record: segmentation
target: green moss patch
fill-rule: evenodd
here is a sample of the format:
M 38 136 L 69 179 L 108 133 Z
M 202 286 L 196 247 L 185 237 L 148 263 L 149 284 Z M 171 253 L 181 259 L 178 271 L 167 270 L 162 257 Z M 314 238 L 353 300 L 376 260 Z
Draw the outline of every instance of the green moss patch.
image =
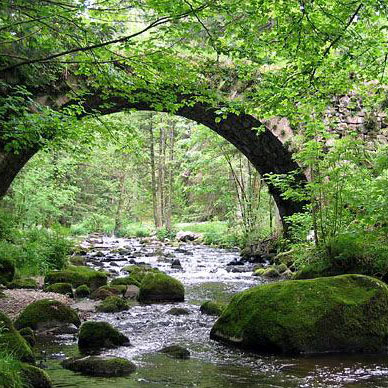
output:
M 45 284 L 46 286 L 57 283 L 69 283 L 75 288 L 84 284 L 88 286 L 92 291 L 98 288 L 107 284 L 107 274 L 104 272 L 96 271 L 88 267 L 78 266 L 70 266 L 66 269 L 61 271 L 53 271 L 48 273 L 45 278 Z
M 57 326 L 61 324 L 73 324 L 80 327 L 80 320 L 76 311 L 60 302 L 55 300 L 47 299 L 42 299 L 44 300 L 37 301 L 27 306 L 19 315 L 15 322 L 15 327 L 19 329 L 26 327 L 29 327 L 35 330 L 38 329 L 38 330 Z
M 161 302 L 175 302 L 184 301 L 184 287 L 182 283 L 176 279 L 172 277 L 161 272 L 153 273 L 150 272 L 146 275 L 141 283 L 140 288 L 139 297 L 139 301 L 144 303 Z
M 131 307 L 129 303 L 121 297 L 117 296 L 110 296 L 108 297 L 102 301 L 100 305 L 98 305 L 96 310 L 99 312 L 111 313 L 123 311 L 127 310 Z
M 220 316 L 225 308 L 227 306 L 224 304 L 219 302 L 211 301 L 207 301 L 202 304 L 200 308 L 200 312 L 204 314 L 216 316 Z
M 36 338 L 34 332 L 30 327 L 25 327 L 27 328 L 21 328 L 23 329 L 19 330 L 20 335 L 25 339 L 30 346 L 30 347 L 34 347 L 36 343 Z
M 77 287 L 75 291 L 75 296 L 79 298 L 84 298 L 90 296 L 90 288 L 86 285 L 82 285 L 78 287 Z
M 34 357 L 33 353 L 27 342 L 15 328 L 10 319 L 4 314 L 0 311 L 0 347 L 2 351 L 6 350 L 16 358 L 19 360 L 27 362 L 34 362 Z
M 179 359 L 189 359 L 190 357 L 190 352 L 186 349 L 178 345 L 171 345 L 160 350 L 158 351 L 165 354 L 172 358 Z
M 94 291 L 91 295 L 91 298 L 97 300 L 103 300 L 110 296 L 124 295 L 126 291 L 127 287 L 126 285 L 111 285 L 107 286 L 103 286 Z
M 130 344 L 129 339 L 119 331 L 107 322 L 93 321 L 87 321 L 82 324 L 80 329 L 78 341 L 78 345 L 80 350 L 84 351 L 102 348 L 110 348 Z
M 306 353 L 325 352 L 372 352 L 384 350 L 388 342 L 388 286 L 379 280 L 361 275 L 344 275 L 340 276 L 305 280 L 280 282 L 254 287 L 235 296 L 211 330 L 211 338 L 261 352 Z
M 68 296 L 72 298 L 74 297 L 72 286 L 70 283 L 55 283 L 51 285 L 50 285 L 45 288 L 45 291 L 50 292 L 52 292 L 62 294 Z
M 31 278 L 23 278 L 19 279 L 15 279 L 11 282 L 7 284 L 7 287 L 10 289 L 35 289 L 39 288 L 39 284 L 38 283 L 35 279 Z
M 43 370 L 37 367 L 23 363 L 21 371 L 21 376 L 25 386 L 29 388 L 49 388 L 53 387 L 52 383 L 47 373 Z
M 126 376 L 130 374 L 136 370 L 136 366 L 130 361 L 126 359 L 122 358 L 113 358 L 90 356 L 85 357 L 67 359 L 62 362 L 62 366 L 67 369 L 89 376 L 112 377 Z

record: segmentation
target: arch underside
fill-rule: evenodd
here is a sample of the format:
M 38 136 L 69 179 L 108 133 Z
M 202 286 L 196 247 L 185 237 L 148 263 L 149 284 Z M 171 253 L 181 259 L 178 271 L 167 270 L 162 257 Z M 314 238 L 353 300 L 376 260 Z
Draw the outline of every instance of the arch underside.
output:
M 191 106 L 179 104 L 179 109 L 173 113 L 206 126 L 224 138 L 244 154 L 265 180 L 266 174 L 287 174 L 298 169 L 298 165 L 292 158 L 292 154 L 275 135 L 267 127 L 259 132 L 254 128 L 263 128 L 262 123 L 253 116 L 246 114 L 237 115 L 230 112 L 221 122 L 216 122 L 218 116 L 215 109 L 206 104 L 198 102 Z M 34 154 L 38 151 L 39 147 L 33 147 L 27 148 L 15 154 L 6 151 L 6 144 L 0 142 L 0 197 L 4 195 L 17 174 Z M 83 104 L 86 113 L 98 112 L 103 115 L 132 109 L 154 111 L 152 104 L 137 98 L 136 103 L 122 97 L 110 97 L 108 101 L 101 98 L 101 93 L 96 93 L 88 95 Z M 267 182 L 270 191 L 278 208 L 281 219 L 291 215 L 302 210 L 304 204 L 283 198 L 279 189 Z M 305 181 L 304 175 L 300 174 L 295 177 L 301 182 Z

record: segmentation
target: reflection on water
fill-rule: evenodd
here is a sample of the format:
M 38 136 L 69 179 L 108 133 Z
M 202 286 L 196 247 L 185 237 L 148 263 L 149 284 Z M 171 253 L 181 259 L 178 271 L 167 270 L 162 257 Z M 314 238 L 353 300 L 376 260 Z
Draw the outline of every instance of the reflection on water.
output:
M 90 265 L 104 268 L 123 276 L 121 269 L 133 258 L 138 262 L 145 262 L 157 267 L 185 283 L 186 299 L 185 303 L 136 306 L 129 311 L 113 314 L 95 314 L 93 319 L 108 321 L 121 330 L 130 338 L 132 346 L 109 350 L 104 353 L 124 357 L 134 361 L 139 369 L 129 377 L 109 379 L 85 377 L 60 368 L 60 359 L 78 354 L 75 338 L 65 337 L 54 343 L 39 345 L 46 352 L 48 371 L 57 387 L 94 387 L 98 388 L 151 387 L 318 387 L 388 387 L 388 355 L 341 355 L 297 357 L 258 355 L 225 346 L 209 339 L 209 333 L 215 319 L 199 313 L 199 304 L 206 299 L 228 300 L 234 293 L 257 284 L 261 281 L 252 277 L 249 265 L 246 272 L 227 272 L 227 264 L 237 257 L 238 253 L 209 247 L 185 245 L 179 249 L 154 244 L 142 245 L 139 240 L 113 239 L 106 238 L 98 243 L 98 250 L 104 253 L 105 257 L 94 257 L 93 252 L 88 256 Z M 180 344 L 191 351 L 191 360 L 174 360 L 156 351 L 168 344 Z M 190 311 L 190 315 L 172 316 L 166 313 L 172 306 L 185 308 Z M 171 270 L 171 257 L 180 259 L 183 270 Z M 120 254 L 114 250 L 124 247 L 127 254 Z

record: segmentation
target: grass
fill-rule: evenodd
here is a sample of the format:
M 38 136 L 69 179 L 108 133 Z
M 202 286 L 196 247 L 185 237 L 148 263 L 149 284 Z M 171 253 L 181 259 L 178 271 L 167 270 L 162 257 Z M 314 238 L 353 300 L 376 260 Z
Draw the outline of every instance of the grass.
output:
M 20 376 L 21 366 L 21 362 L 17 360 L 8 352 L 1 350 L 0 353 L 0 386 L 6 388 L 22 388 L 23 386 L 22 378 Z
M 208 221 L 210 222 L 190 223 L 176 223 L 174 226 L 176 230 L 181 231 L 188 231 L 196 233 L 200 233 L 207 234 L 205 233 L 222 234 L 226 234 L 228 231 L 228 226 L 226 222 L 220 221 Z

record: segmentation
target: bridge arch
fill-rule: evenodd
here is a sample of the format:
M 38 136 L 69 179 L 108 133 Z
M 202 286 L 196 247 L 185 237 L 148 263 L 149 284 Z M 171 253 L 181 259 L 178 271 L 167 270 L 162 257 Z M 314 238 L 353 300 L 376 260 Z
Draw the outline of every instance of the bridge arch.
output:
M 173 114 L 192 120 L 209 128 L 221 136 L 236 147 L 239 151 L 243 153 L 262 176 L 273 173 L 278 174 L 287 174 L 298 169 L 298 164 L 292 159 L 292 153 L 270 129 L 252 115 L 229 113 L 220 120 L 217 109 L 205 103 L 197 102 L 191 104 L 178 104 L 179 108 Z M 155 111 L 154 106 L 147 98 L 135 98 L 115 97 L 103 98 L 100 92 L 89 93 L 83 102 L 83 106 L 86 113 L 97 112 L 102 115 L 110 114 L 128 110 Z M 6 152 L 7 144 L 0 142 L 0 197 L 5 194 L 18 173 L 34 154 L 39 151 L 39 146 L 31 146 L 22 150 L 18 153 Z M 286 217 L 302 210 L 302 203 L 283 198 L 281 191 L 268 182 L 269 191 L 278 207 L 279 214 L 283 222 Z M 60 109 L 71 103 L 67 98 L 57 99 L 62 103 L 56 105 Z M 305 176 L 301 174 L 295 178 L 301 182 L 305 181 Z M 40 95 L 36 97 L 41 101 L 48 100 L 47 96 Z M 258 132 L 259 127 L 264 129 Z

